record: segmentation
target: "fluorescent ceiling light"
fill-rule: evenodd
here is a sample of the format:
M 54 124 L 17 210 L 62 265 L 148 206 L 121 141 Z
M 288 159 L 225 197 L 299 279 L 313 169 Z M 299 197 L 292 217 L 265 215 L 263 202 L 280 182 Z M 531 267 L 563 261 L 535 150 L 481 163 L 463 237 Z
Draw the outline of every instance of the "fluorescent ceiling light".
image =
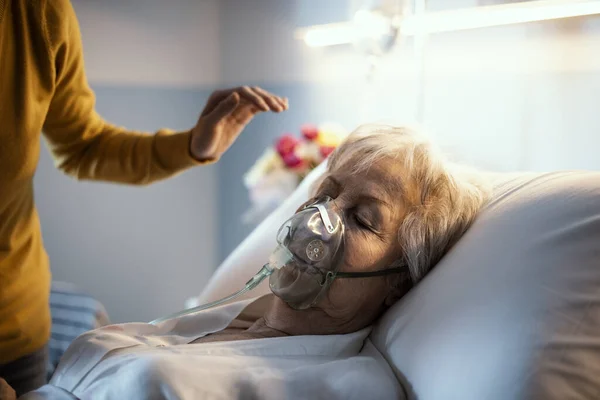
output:
M 409 15 L 395 21 L 367 11 L 359 11 L 352 22 L 321 25 L 308 28 L 300 29 L 296 32 L 296 37 L 304 40 L 307 45 L 313 47 L 319 47 L 351 43 L 360 38 L 376 37 L 390 32 L 390 28 L 396 26 L 399 30 L 401 35 L 410 36 L 414 35 L 447 32 L 531 22 L 590 15 L 600 14 L 600 1 L 564 0 L 539 0 L 519 3 L 490 6 L 485 6 L 463 9 L 426 13 L 418 15 Z
M 363 38 L 378 38 L 390 32 L 390 19 L 382 15 L 362 10 L 356 13 L 351 23 L 341 23 L 316 26 L 300 32 L 300 39 L 304 39 L 307 45 L 311 47 L 319 47 L 349 43 L 356 39 Z
M 351 43 L 355 37 L 354 27 L 349 23 L 341 23 L 339 24 L 331 24 L 313 27 L 298 35 L 298 39 L 303 39 L 309 47 L 320 47 Z

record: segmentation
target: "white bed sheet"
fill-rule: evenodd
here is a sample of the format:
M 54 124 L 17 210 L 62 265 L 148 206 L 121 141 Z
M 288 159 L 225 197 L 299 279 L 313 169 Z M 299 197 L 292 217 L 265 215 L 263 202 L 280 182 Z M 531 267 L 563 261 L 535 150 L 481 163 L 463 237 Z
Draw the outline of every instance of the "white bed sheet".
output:
M 402 399 L 404 394 L 387 363 L 367 338 L 371 328 L 345 335 L 301 336 L 222 342 L 187 344 L 195 339 L 225 328 L 237 319 L 248 321 L 261 315 L 269 296 L 241 301 L 155 326 L 147 324 L 135 323 L 104 327 L 80 336 L 68 349 L 49 385 L 23 399 L 48 399 L 59 393 L 69 398 L 61 389 L 81 399 L 307 399 Z

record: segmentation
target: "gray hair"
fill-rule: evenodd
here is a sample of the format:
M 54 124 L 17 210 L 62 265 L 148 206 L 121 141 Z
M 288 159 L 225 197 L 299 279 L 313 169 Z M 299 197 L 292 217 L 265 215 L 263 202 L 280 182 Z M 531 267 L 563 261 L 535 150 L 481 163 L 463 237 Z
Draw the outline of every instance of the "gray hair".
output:
M 329 160 L 328 172 L 351 165 L 353 172 L 358 173 L 368 170 L 372 164 L 382 159 L 391 159 L 400 166 L 403 173 L 398 177 L 404 187 L 416 187 L 418 195 L 411 198 L 405 190 L 400 194 L 407 207 L 408 211 L 401 224 L 398 234 L 398 239 L 402 247 L 403 259 L 397 263 L 408 267 L 412 284 L 419 282 L 456 242 L 464 234 L 488 199 L 490 190 L 481 176 L 476 172 L 446 161 L 437 147 L 417 131 L 408 128 L 377 125 L 366 125 L 358 128 L 333 152 Z

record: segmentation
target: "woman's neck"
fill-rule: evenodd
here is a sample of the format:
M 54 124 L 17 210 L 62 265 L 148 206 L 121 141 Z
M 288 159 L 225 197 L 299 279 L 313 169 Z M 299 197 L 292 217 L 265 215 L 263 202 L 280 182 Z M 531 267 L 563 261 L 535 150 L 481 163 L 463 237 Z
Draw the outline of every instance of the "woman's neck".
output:
M 264 317 L 260 317 L 254 324 L 248 328 L 245 332 L 253 335 L 266 337 L 270 337 L 289 336 L 290 334 L 286 332 L 270 326 L 267 323 Z
M 323 310 L 319 308 L 312 308 L 304 310 L 296 310 L 289 307 L 286 303 L 275 297 L 263 317 L 258 320 L 266 327 L 272 330 L 284 333 L 288 335 L 319 335 L 342 334 L 354 332 L 361 328 L 354 325 L 356 325 L 352 319 L 333 318 Z

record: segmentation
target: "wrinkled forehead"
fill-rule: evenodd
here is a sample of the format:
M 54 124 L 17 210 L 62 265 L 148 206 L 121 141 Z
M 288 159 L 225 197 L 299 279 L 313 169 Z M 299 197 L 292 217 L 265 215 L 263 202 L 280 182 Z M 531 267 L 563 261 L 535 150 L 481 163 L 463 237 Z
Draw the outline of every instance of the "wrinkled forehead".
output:
M 382 190 L 395 197 L 402 194 L 406 188 L 404 180 L 405 175 L 401 166 L 394 157 L 382 157 L 367 163 L 357 155 L 328 166 L 327 170 L 314 188 L 313 192 L 317 190 L 321 183 L 329 177 L 333 178 L 343 186 L 353 187 L 356 190 Z

